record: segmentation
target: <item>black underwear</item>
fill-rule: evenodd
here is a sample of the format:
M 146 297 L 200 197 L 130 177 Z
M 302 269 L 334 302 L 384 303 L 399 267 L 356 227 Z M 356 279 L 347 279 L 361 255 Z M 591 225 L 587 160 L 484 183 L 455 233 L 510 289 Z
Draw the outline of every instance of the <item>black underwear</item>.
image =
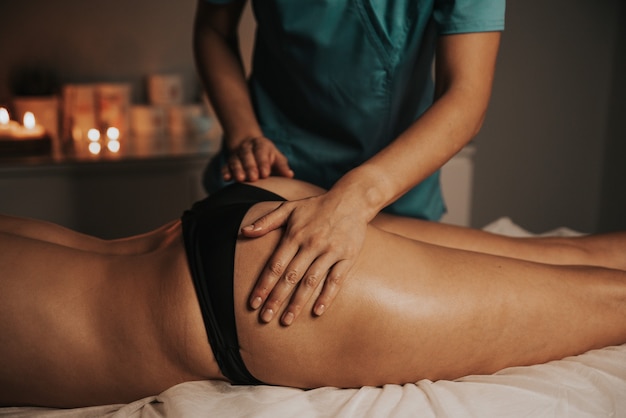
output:
M 235 320 L 233 283 L 235 247 L 241 221 L 251 206 L 262 201 L 285 201 L 282 197 L 260 188 L 240 183 L 236 183 L 221 190 L 205 199 L 194 204 L 190 210 L 185 211 L 182 217 L 183 236 L 189 267 L 199 302 L 209 342 L 219 367 L 223 374 L 234 384 L 252 385 L 264 384 L 248 372 L 240 354 Z

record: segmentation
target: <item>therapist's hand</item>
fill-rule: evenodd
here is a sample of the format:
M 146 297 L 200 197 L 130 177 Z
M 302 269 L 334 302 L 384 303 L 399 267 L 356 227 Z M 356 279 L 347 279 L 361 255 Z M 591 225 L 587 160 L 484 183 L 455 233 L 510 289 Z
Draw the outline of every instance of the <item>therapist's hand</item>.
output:
M 264 136 L 246 139 L 235 145 L 229 148 L 227 160 L 227 164 L 222 168 L 222 174 L 225 181 L 235 180 L 241 182 L 248 181 L 253 182 L 259 179 L 266 178 L 272 175 L 292 178 L 294 174 L 290 168 L 286 157 L 278 149 L 272 141 L 265 137 Z
M 330 193 L 326 193 L 318 196 L 296 201 L 288 201 L 241 230 L 246 237 L 258 237 L 285 225 L 285 232 L 281 241 L 268 261 L 251 294 L 249 304 L 252 309 L 260 309 L 260 319 L 264 322 L 269 322 L 280 313 L 280 322 L 284 325 L 291 325 L 319 286 L 323 287 L 314 304 L 313 313 L 318 316 L 323 314 L 331 305 L 363 245 L 368 222 L 356 202 L 352 203 Z M 282 308 L 288 302 L 287 308 L 281 312 Z

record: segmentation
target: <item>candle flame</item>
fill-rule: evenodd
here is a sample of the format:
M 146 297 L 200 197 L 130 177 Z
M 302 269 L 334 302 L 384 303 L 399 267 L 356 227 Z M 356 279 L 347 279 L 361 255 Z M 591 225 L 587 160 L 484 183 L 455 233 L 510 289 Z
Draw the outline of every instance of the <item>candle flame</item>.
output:
M 120 132 L 118 128 L 113 127 L 109 127 L 107 130 L 106 134 L 109 140 L 116 141 L 118 140 L 120 136 Z
M 101 145 L 97 142 L 90 142 L 88 147 L 89 151 L 91 154 L 96 155 L 100 153 L 101 149 Z
M 31 112 L 25 112 L 23 119 L 23 124 L 26 129 L 34 129 L 36 125 L 35 115 Z
M 100 137 L 100 133 L 97 129 L 93 128 L 88 130 L 87 135 L 89 141 L 95 142 L 99 141 Z
M 109 141 L 107 145 L 108 150 L 113 153 L 116 153 L 120 151 L 120 142 L 115 140 L 111 140 L 113 141 Z
M 8 125 L 10 120 L 8 111 L 6 108 L 2 107 L 0 107 L 0 125 Z

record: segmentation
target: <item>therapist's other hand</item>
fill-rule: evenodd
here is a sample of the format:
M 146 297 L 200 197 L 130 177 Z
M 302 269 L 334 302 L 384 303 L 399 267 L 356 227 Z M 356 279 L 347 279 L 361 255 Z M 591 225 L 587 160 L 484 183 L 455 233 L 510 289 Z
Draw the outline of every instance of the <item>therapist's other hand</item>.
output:
M 222 169 L 222 174 L 225 181 L 235 180 L 241 182 L 248 181 L 253 182 L 259 179 L 266 178 L 272 175 L 291 178 L 294 174 L 290 168 L 286 157 L 282 154 L 271 140 L 265 137 L 264 136 L 246 139 L 234 146 L 228 153 L 227 163 Z
M 269 323 L 280 311 L 288 300 L 288 305 L 280 317 L 280 322 L 284 325 L 291 325 L 319 286 L 323 286 L 313 306 L 313 313 L 319 317 L 329 308 L 336 296 L 344 279 L 355 262 L 364 242 L 368 221 L 355 204 L 344 201 L 341 197 L 327 194 L 296 201 L 288 201 L 241 230 L 244 235 L 251 238 L 260 236 L 285 225 L 285 232 L 279 244 L 268 261 L 251 294 L 249 304 L 252 309 L 260 309 L 260 320 Z

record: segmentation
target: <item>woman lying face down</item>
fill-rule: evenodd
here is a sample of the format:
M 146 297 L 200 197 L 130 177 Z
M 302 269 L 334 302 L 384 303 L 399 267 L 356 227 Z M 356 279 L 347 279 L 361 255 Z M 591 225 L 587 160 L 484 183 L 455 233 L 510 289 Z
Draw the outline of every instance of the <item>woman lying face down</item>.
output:
M 322 386 L 354 387 L 455 378 L 470 374 L 488 374 L 509 366 L 535 364 L 626 341 L 626 235 L 622 233 L 574 238 L 513 239 L 467 229 L 380 214 L 370 225 L 356 263 L 341 283 L 333 305 L 320 317 L 311 311 L 324 280 L 290 283 L 289 271 L 278 283 L 285 288 L 310 285 L 312 296 L 300 305 L 298 319 L 285 327 L 278 311 L 270 322 L 263 320 L 264 312 L 249 308 L 251 291 L 283 233 L 278 229 L 256 239 L 242 238 L 240 229 L 282 203 L 280 198 L 299 199 L 321 193 L 319 189 L 295 180 L 272 178 L 250 185 L 237 185 L 198 203 L 179 220 L 144 235 L 107 242 L 43 222 L 6 217 L 0 220 L 0 404 L 69 407 L 130 402 L 190 380 L 217 379 L 246 384 L 264 384 L 310 388 Z

